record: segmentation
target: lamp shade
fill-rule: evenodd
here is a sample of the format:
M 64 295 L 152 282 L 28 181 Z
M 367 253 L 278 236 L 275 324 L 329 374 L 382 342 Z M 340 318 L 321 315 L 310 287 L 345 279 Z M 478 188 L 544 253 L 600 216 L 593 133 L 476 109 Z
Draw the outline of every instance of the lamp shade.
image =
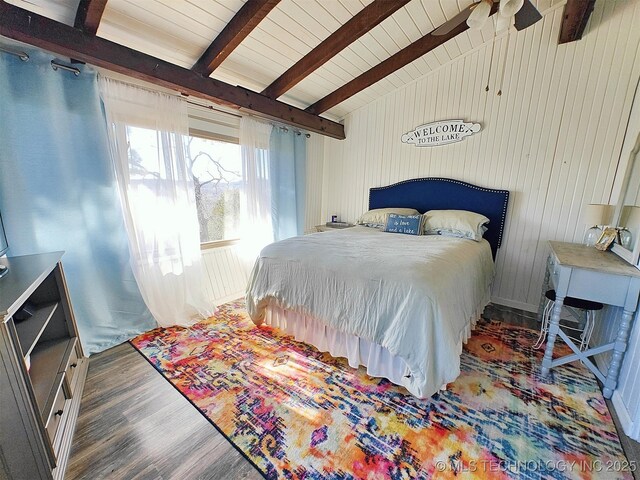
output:
M 585 206 L 583 213 L 583 223 L 587 225 L 606 225 L 610 222 L 610 218 L 612 213 L 612 209 L 610 205 L 598 204 L 589 204 Z

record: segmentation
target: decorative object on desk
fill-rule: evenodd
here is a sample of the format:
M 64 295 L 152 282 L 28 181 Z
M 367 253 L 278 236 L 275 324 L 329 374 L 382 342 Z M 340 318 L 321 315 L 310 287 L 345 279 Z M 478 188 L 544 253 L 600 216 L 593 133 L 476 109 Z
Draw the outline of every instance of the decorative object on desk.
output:
M 630 231 L 627 228 L 623 227 L 618 229 L 618 237 L 616 241 L 624 248 L 628 250 L 632 249 L 631 248 L 632 242 L 633 237 Z
M 478 132 L 481 128 L 480 123 L 467 123 L 462 120 L 444 120 L 418 126 L 413 130 L 402 135 L 401 140 L 403 143 L 412 144 L 420 147 L 444 145 L 461 141 L 466 137 Z
M 609 248 L 617 237 L 618 233 L 617 229 L 612 227 L 608 227 L 604 229 L 604 230 L 595 245 L 596 249 L 601 251 L 605 251 L 609 249 Z
M 583 244 L 590 246 L 595 246 L 602 234 L 602 229 L 599 227 L 608 224 L 611 216 L 611 206 L 602 204 L 589 204 L 584 208 L 583 215 L 583 223 L 591 226 L 585 233 Z

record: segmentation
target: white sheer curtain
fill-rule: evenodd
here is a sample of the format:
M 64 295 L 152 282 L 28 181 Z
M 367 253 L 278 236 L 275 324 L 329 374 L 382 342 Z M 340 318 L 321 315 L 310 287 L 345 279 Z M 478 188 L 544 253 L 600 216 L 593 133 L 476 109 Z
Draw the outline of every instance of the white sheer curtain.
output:
M 128 236 L 132 268 L 144 301 L 160 326 L 188 325 L 212 313 L 209 303 L 205 300 L 197 215 L 193 178 L 189 167 L 186 140 L 188 133 L 188 119 L 186 105 L 180 98 L 144 89 L 100 76 L 99 87 L 106 114 L 111 155 L 114 165 Z
M 243 188 L 241 205 L 242 225 L 242 252 L 247 260 L 253 261 L 263 247 L 274 241 L 274 235 L 272 223 L 271 200 L 270 159 L 269 149 L 272 126 L 249 117 L 242 117 L 240 124 L 239 139 L 241 150 L 243 170 Z

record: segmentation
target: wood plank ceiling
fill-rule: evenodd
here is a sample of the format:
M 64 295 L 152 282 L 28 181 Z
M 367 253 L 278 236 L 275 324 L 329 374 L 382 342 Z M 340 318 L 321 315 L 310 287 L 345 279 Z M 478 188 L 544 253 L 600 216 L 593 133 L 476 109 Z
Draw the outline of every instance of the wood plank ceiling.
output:
M 346 99 L 339 96 L 320 109 L 315 104 L 409 46 L 472 4 L 474 0 L 376 0 L 289 0 L 79 0 L 7 0 L 7 2 L 90 33 L 97 32 L 98 36 L 188 69 L 211 74 L 212 78 L 234 85 L 238 85 L 313 113 L 317 112 L 331 120 L 340 120 L 349 113 L 491 40 L 494 34 L 491 21 L 480 31 L 467 30 Z M 532 0 L 533 4 L 542 12 L 564 0 Z M 306 56 L 312 51 L 317 54 L 315 63 Z M 219 37 L 226 40 L 218 45 L 213 40 Z M 370 22 L 357 23 L 358 15 Z M 324 57 L 318 48 L 326 48 Z

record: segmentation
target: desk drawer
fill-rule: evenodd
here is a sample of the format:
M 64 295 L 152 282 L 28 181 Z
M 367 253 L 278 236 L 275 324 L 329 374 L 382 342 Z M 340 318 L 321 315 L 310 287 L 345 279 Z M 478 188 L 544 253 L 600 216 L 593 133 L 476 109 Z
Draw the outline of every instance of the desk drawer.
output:
M 609 274 L 591 270 L 572 269 L 571 276 L 567 295 L 578 298 L 582 298 L 614 306 L 624 307 L 628 291 L 629 289 L 630 277 Z

